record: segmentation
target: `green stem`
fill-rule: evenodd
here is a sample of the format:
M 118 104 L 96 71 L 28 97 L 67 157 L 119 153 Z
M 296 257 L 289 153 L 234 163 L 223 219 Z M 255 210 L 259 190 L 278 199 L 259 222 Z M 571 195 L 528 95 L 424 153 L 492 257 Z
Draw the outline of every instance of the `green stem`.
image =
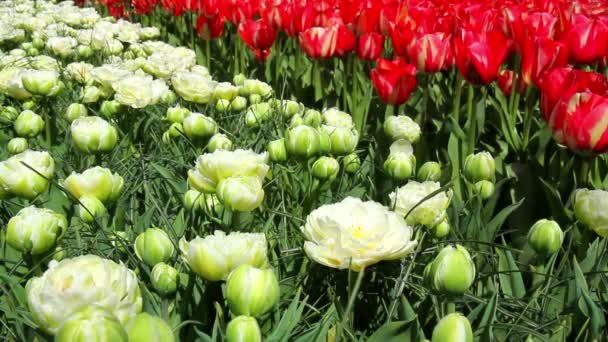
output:
M 169 314 L 168 305 L 169 307 L 168 299 L 164 297 L 161 300 L 161 318 L 162 316 L 163 320 L 168 321 L 169 319 Z
M 468 139 L 469 137 L 468 145 L 467 154 L 473 153 L 475 149 L 475 145 L 477 133 L 476 122 L 477 124 L 476 112 L 475 108 L 474 103 L 475 90 L 473 85 L 468 85 L 467 108 L 467 114 L 469 122 L 469 128 Z
M 429 75 L 424 75 L 423 77 L 423 81 L 421 86 L 423 87 L 422 112 L 420 116 L 420 119 L 419 124 L 421 127 L 423 131 L 425 126 L 428 119 L 428 111 L 429 89 Z
M 351 97 L 351 105 L 353 108 L 352 114 L 353 114 L 355 121 L 355 125 L 357 130 L 361 135 L 365 124 L 363 116 L 363 112 L 360 107 L 359 98 L 360 100 L 359 94 L 358 79 L 357 74 L 359 73 L 361 64 L 359 60 L 355 58 L 354 61 L 352 77 L 353 79 L 353 85 Z
M 579 162 L 580 167 L 577 172 L 577 186 L 582 187 L 580 186 L 585 186 L 589 184 L 589 173 L 591 161 L 589 158 L 585 157 L 580 157 L 580 164 Z
M 208 39 L 205 44 L 206 54 L 206 64 L 207 68 L 211 71 L 212 69 L 210 63 L 211 65 L 211 49 L 210 44 L 211 46 L 211 41 L 212 40 Z
M 463 85 L 462 84 L 462 80 L 460 75 L 457 75 L 457 77 L 454 96 L 453 109 L 453 116 L 457 124 L 459 122 L 460 116 L 460 108 L 462 92 Z
M 358 274 L 356 281 L 353 287 L 349 289 L 349 298 L 346 309 L 343 316 L 342 320 L 338 328 L 336 335 L 336 342 L 340 341 L 344 327 L 352 321 L 350 318 L 351 311 L 353 310 L 355 301 L 359 291 L 365 274 L 365 270 L 361 268 L 361 270 Z
M 52 125 L 51 118 L 48 112 L 48 111 L 45 110 L 44 114 L 45 124 L 45 134 L 46 144 L 48 145 L 48 149 L 50 149 L 52 145 Z
M 528 87 L 526 91 L 525 100 L 524 126 L 523 127 L 523 135 L 522 152 L 527 150 L 532 122 L 533 118 L 533 108 L 535 103 L 532 100 L 532 87 Z
M 451 300 L 447 303 L 447 314 L 455 313 L 456 311 L 456 307 L 455 303 Z

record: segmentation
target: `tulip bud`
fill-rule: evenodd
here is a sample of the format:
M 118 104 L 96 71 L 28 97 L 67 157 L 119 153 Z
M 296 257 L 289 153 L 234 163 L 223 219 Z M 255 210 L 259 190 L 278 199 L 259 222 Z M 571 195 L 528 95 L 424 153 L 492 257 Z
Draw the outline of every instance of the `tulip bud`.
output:
M 150 228 L 138 235 L 135 241 L 134 247 L 137 257 L 142 261 L 149 266 L 153 266 L 159 263 L 168 261 L 173 255 L 175 250 L 174 246 L 166 232 L 158 228 Z
M 191 139 L 198 139 L 210 137 L 216 133 L 218 129 L 217 124 L 213 119 L 202 114 L 198 113 L 192 113 L 184 119 L 182 123 L 184 130 L 186 136 Z
M 169 131 L 164 131 L 163 134 L 161 138 L 162 142 L 166 144 L 170 144 L 172 140 L 172 138 Z
M 33 255 L 41 254 L 51 250 L 62 237 L 68 226 L 68 222 L 65 216 L 48 209 L 31 206 L 22 209 L 13 217 L 9 221 L 6 228 L 6 240 L 9 245 L 18 250 L 24 253 L 29 253 Z
M 226 112 L 230 109 L 231 101 L 224 99 L 218 99 L 216 103 L 216 110 L 221 113 L 225 113 Z
M 39 38 L 33 38 L 32 41 L 32 45 L 33 47 L 38 49 L 42 49 L 45 47 L 45 43 L 43 39 Z
M 240 93 L 243 95 L 248 95 L 255 94 L 259 95 L 264 98 L 268 97 L 272 92 L 272 87 L 266 83 L 255 79 L 245 79 L 240 89 Z
M 94 305 L 89 305 L 69 316 L 59 329 L 55 337 L 55 342 L 88 342 L 92 341 L 99 342 L 128 342 L 128 336 L 122 325 L 114 315 L 100 306 Z
M 239 96 L 238 96 L 232 100 L 230 106 L 231 110 L 234 112 L 239 112 L 244 110 L 247 106 L 247 99 L 243 97 Z
M 340 155 L 343 154 L 348 154 L 354 152 L 358 143 L 359 139 L 359 134 L 355 129 L 342 127 L 336 127 L 324 125 L 322 128 L 330 137 L 331 143 L 331 153 Z
M 261 332 L 258 324 L 255 318 L 247 316 L 237 316 L 230 321 L 227 326 L 226 331 L 226 342 L 262 342 L 262 337 Z
M 312 172 L 315 177 L 322 180 L 327 180 L 327 179 L 331 180 L 335 179 L 339 171 L 339 164 L 337 160 L 333 158 L 323 156 L 318 159 L 313 163 L 312 168 Z
M 221 82 L 223 83 L 218 83 L 214 89 L 214 98 L 217 100 L 221 99 L 225 100 L 229 102 L 235 98 L 238 94 L 238 88 L 234 86 L 228 82 Z
M 12 138 L 8 143 L 8 144 L 7 148 L 10 154 L 14 155 L 23 152 L 28 149 L 28 143 L 26 139 L 24 138 Z
M 268 147 L 268 151 L 270 160 L 274 162 L 282 162 L 286 160 L 287 160 L 287 153 L 285 143 L 285 139 L 282 138 L 269 142 Z
M 256 317 L 260 317 L 272 309 L 277 304 L 279 297 L 279 283 L 272 269 L 261 269 L 248 265 L 241 265 L 232 272 L 227 279 L 226 288 L 226 296 L 230 310 L 235 315 L 244 315 Z
M 349 128 L 353 128 L 354 126 L 353 120 L 351 115 L 343 111 L 341 111 L 335 108 L 326 109 L 322 114 L 324 124 L 329 126 L 336 127 Z
M 65 250 L 61 247 L 57 246 L 59 247 L 56 247 L 54 252 L 53 253 L 53 260 L 58 261 L 60 261 L 64 259 L 66 255 L 66 254 Z
M 176 101 L 177 103 L 177 96 L 174 91 L 168 90 L 161 95 L 160 99 L 160 103 L 167 105 L 173 105 Z
M 325 130 L 321 129 L 317 129 L 317 130 L 319 134 L 319 154 L 327 154 L 331 152 L 332 152 L 332 144 L 330 136 Z
M 298 114 L 297 114 L 292 117 L 291 118 L 290 122 L 289 127 L 294 127 L 298 126 L 303 125 L 305 124 L 302 116 Z
M 43 131 L 45 123 L 42 117 L 30 110 L 23 110 L 19 115 L 13 124 L 15 132 L 22 137 L 35 137 Z
M 78 215 L 84 222 L 89 223 L 93 222 L 95 219 L 105 215 L 108 212 L 104 205 L 97 197 L 90 195 L 84 195 L 78 199 L 80 203 L 77 208 Z
M 279 109 L 284 116 L 288 118 L 300 113 L 303 111 L 303 105 L 295 101 L 291 100 L 282 100 L 284 101 L 279 101 L 278 105 Z
M 116 100 L 105 100 L 107 101 L 103 101 L 100 107 L 100 111 L 103 116 L 108 117 L 112 117 L 116 114 L 121 111 L 123 105 Z
M 473 342 L 473 334 L 470 323 L 466 317 L 459 313 L 451 313 L 441 319 L 434 328 L 432 335 L 432 342 Z
M 482 199 L 487 199 L 491 197 L 494 192 L 495 187 L 493 182 L 485 180 L 478 182 L 474 184 L 474 189 L 475 193 L 479 195 Z
M 541 219 L 532 226 L 528 234 L 528 242 L 537 254 L 545 256 L 549 256 L 558 252 L 563 242 L 564 234 L 557 222 L 545 219 Z
M 163 319 L 146 313 L 140 313 L 126 325 L 126 329 L 129 341 L 137 342 L 141 341 L 152 342 L 175 342 L 175 337 L 171 328 Z
M 233 144 L 231 140 L 224 134 L 220 133 L 218 133 L 213 136 L 210 139 L 207 147 L 208 147 L 209 152 L 213 152 L 217 150 L 225 150 L 229 151 L 232 150 Z
M 600 190 L 595 190 L 581 189 L 576 191 L 574 203 L 574 212 L 576 219 L 594 231 L 599 235 L 603 237 L 608 237 L 608 191 Z
M 168 138 L 175 138 L 180 136 L 184 130 L 183 127 L 183 125 L 179 123 L 172 123 L 169 128 L 165 133 L 166 133 L 168 134 Z
M 26 50 L 26 51 L 27 56 L 36 56 L 40 54 L 40 51 L 37 49 L 33 47 L 31 47 Z
M 98 166 L 86 170 L 80 174 L 72 172 L 61 184 L 70 194 L 76 198 L 80 198 L 86 195 L 90 195 L 95 197 L 103 203 L 115 201 L 120 195 L 124 185 L 124 181 L 122 177 L 108 169 Z
M 19 113 L 17 109 L 11 106 L 5 106 L 0 108 L 0 121 L 3 121 L 12 122 L 18 117 Z
M 151 282 L 154 289 L 159 293 L 165 295 L 171 294 L 176 292 L 178 284 L 179 278 L 179 274 L 177 270 L 173 267 L 163 262 L 160 262 L 153 267 L 151 274 Z
M 240 86 L 244 84 L 245 80 L 247 79 L 245 75 L 243 74 L 238 74 L 233 77 L 233 82 L 236 86 Z
M 389 116 L 384 123 L 384 131 L 387 136 L 393 140 L 403 139 L 407 141 L 412 144 L 416 142 L 419 138 L 421 134 L 420 126 L 409 117 L 404 115 L 400 115 L 398 116 Z
M 82 59 L 86 59 L 90 58 L 93 54 L 94 53 L 91 47 L 86 45 L 79 45 L 77 48 L 77 52 L 78 56 L 82 58 Z
M 260 206 L 264 199 L 264 193 L 260 179 L 256 177 L 231 177 L 221 180 L 218 184 L 216 193 L 220 201 L 225 207 L 235 211 L 246 212 L 252 211 Z
M 256 94 L 253 94 L 249 95 L 249 100 L 250 104 L 256 104 L 261 103 L 263 99 L 262 98 L 260 95 Z
M 9 198 L 15 196 L 32 200 L 37 196 L 48 189 L 49 183 L 49 179 L 53 177 L 55 168 L 55 162 L 47 152 L 39 152 L 27 150 L 23 152 L 15 155 L 4 161 L 0 162 L 0 199 Z M 25 166 L 26 165 L 30 166 L 33 170 Z
M 40 95 L 45 96 L 54 95 L 58 93 L 59 82 L 59 75 L 57 71 L 41 70 L 28 70 L 23 74 L 21 79 L 24 87 L 27 91 L 35 95 Z
M 82 104 L 76 103 L 71 103 L 66 109 L 64 116 L 67 121 L 71 123 L 71 122 L 80 117 L 83 117 L 88 115 L 88 111 L 86 107 Z
M 320 112 L 316 110 L 311 109 L 307 109 L 309 110 L 306 110 L 303 118 L 306 125 L 317 128 L 321 126 L 322 121 L 322 117 Z
M 475 265 L 467 250 L 463 247 L 459 245 L 449 246 L 442 249 L 432 263 L 430 271 L 430 278 L 432 282 L 432 286 L 437 292 L 453 295 L 462 295 L 473 283 L 475 276 Z
M 448 235 L 450 231 L 450 226 L 447 220 L 443 220 L 443 221 L 434 227 L 433 228 L 433 234 L 435 238 L 442 238 Z
M 288 153 L 294 155 L 308 158 L 318 153 L 319 151 L 320 139 L 318 131 L 310 126 L 302 125 L 290 128 L 286 131 L 285 138 L 285 145 Z
M 464 175 L 470 182 L 475 183 L 484 180 L 490 181 L 494 180 L 495 174 L 495 162 L 491 154 L 487 152 L 481 152 L 474 154 L 470 155 L 465 159 L 464 168 Z
M 352 153 L 350 154 L 345 156 L 342 161 L 343 163 L 344 170 L 348 173 L 352 174 L 356 173 L 359 168 L 361 165 L 361 161 L 359 157 L 356 153 Z
M 393 178 L 397 180 L 404 180 L 410 178 L 413 174 L 415 169 L 416 161 L 414 154 L 398 153 L 392 153 L 384 163 L 384 168 L 387 173 Z
M 27 102 L 23 102 L 21 106 L 23 110 L 32 110 L 37 106 L 36 102 L 32 101 L 25 101 Z
M 181 107 L 177 106 L 175 107 L 171 107 L 167 109 L 166 114 L 166 119 L 171 122 L 174 123 L 182 123 L 185 118 L 189 115 L 190 115 L 190 111 L 188 109 Z
M 248 108 L 245 118 L 246 124 L 250 127 L 259 127 L 260 123 L 266 120 L 270 117 L 271 113 L 271 109 L 269 104 L 264 102 L 265 103 L 261 103 L 253 104 Z
M 107 152 L 111 151 L 115 146 L 118 140 L 118 134 L 116 128 L 100 117 L 92 116 L 78 118 L 73 121 L 70 128 L 71 136 L 75 147 L 82 152 L 91 154 Z
M 438 181 L 441 177 L 441 168 L 438 162 L 430 161 L 423 164 L 418 171 L 417 179 L 422 182 L 427 181 Z

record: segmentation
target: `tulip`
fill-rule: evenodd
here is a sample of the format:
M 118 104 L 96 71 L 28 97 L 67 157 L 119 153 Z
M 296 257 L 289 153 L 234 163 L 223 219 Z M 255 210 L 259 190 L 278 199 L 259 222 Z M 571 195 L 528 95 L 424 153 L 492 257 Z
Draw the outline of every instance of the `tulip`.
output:
M 272 269 L 261 269 L 248 265 L 241 265 L 232 272 L 228 277 L 226 285 L 226 298 L 231 312 L 235 315 L 244 315 L 256 317 L 260 317 L 269 311 L 278 303 L 279 297 L 279 283 Z
M 565 67 L 568 61 L 568 49 L 566 44 L 561 42 L 556 42 L 550 39 L 542 37 L 529 37 L 524 41 L 522 49 L 522 69 L 523 81 L 528 85 L 533 84 L 538 85 L 544 73 L 555 68 Z
M 349 30 L 347 26 L 343 25 L 338 25 L 337 29 L 336 48 L 334 54 L 339 57 L 344 57 L 355 49 L 357 41 L 356 36 Z
M 214 96 L 215 100 L 222 99 L 230 101 L 234 99 L 238 94 L 238 87 L 234 86 L 228 82 L 223 82 L 217 84 L 214 90 Z
M 430 73 L 449 69 L 453 64 L 453 54 L 451 42 L 451 35 L 441 32 L 425 34 L 418 38 L 412 41 L 408 49 L 408 55 L 410 60 L 416 67 L 418 71 Z
M 207 146 L 209 152 L 213 152 L 217 150 L 232 150 L 233 143 L 232 142 L 225 134 L 217 133 L 211 137 Z
M 330 151 L 334 154 L 340 155 L 344 154 L 348 154 L 354 152 L 356 148 L 359 141 L 359 134 L 357 130 L 353 128 L 336 127 L 325 125 L 321 126 L 321 131 L 329 135 L 330 143 Z
M 55 337 L 55 342 L 87 342 L 91 341 L 102 342 L 128 342 L 128 336 L 122 325 L 112 313 L 97 305 L 89 305 L 69 316 L 59 329 Z
M 299 43 L 302 48 L 309 57 L 315 59 L 324 58 L 328 58 L 334 55 L 337 45 L 338 29 L 334 27 L 311 27 L 300 33 L 299 34 Z
M 473 182 L 473 183 L 484 180 L 494 180 L 495 176 L 495 162 L 493 156 L 488 152 L 481 152 L 469 155 L 465 160 L 464 167 L 464 174 L 468 181 Z
M 284 116 L 288 118 L 292 117 L 297 114 L 301 114 L 304 110 L 304 106 L 301 104 L 295 101 L 289 100 L 283 100 L 281 101 L 277 101 L 278 103 L 276 106 L 280 113 Z
M 268 50 L 273 44 L 276 38 L 276 31 L 263 19 L 253 20 L 248 18 L 248 20 L 241 22 L 238 27 L 238 31 L 239 35 L 249 48 L 256 53 L 256 56 L 263 56 L 265 50 Z M 260 62 L 264 62 L 264 58 L 258 58 Z
M 522 82 L 521 79 L 520 74 L 516 73 L 512 70 L 502 69 L 504 70 L 499 71 L 497 82 L 499 88 L 506 97 L 510 97 L 513 87 L 513 82 L 517 82 L 519 86 L 519 91 L 520 95 L 523 95 L 526 89 L 526 83 Z
M 319 137 L 319 154 L 326 154 L 332 152 L 332 140 L 330 135 L 327 131 L 333 131 L 333 128 L 329 129 L 327 125 L 325 129 L 323 129 L 323 125 L 319 131 L 318 129 Z M 353 140 L 355 145 L 353 148 L 353 151 L 356 146 L 357 141 L 350 139 L 349 145 L 350 143 L 352 147 Z M 346 137 L 355 138 L 355 134 L 349 134 L 351 135 Z M 356 137 L 358 140 L 358 135 Z
M 102 97 L 102 93 L 100 89 L 98 87 L 92 86 L 87 86 L 82 90 L 81 101 L 83 103 L 92 103 L 96 102 Z
M 72 141 L 75 147 L 82 152 L 90 154 L 102 153 L 111 151 L 115 146 L 118 140 L 118 134 L 116 128 L 100 117 L 92 116 L 85 117 L 81 117 L 73 121 L 70 127 Z
M 139 259 L 149 266 L 154 266 L 159 263 L 168 261 L 173 255 L 175 250 L 174 246 L 166 232 L 165 232 L 159 228 L 150 228 L 137 236 L 135 240 L 134 247 L 135 253 Z
M 108 101 L 103 101 L 100 107 L 100 112 L 103 116 L 108 117 L 112 117 L 122 110 L 122 104 L 119 102 L 115 100 L 110 100 Z
M 285 144 L 285 139 L 282 138 L 269 142 L 267 149 L 269 154 L 270 160 L 274 162 L 282 162 L 287 160 L 287 152 Z
M 416 157 L 412 154 L 398 153 L 394 153 L 389 155 L 387 159 L 384 163 L 384 169 L 387 173 L 391 177 L 397 180 L 404 180 L 410 178 L 413 174 L 415 169 L 416 161 Z
M 342 162 L 345 172 L 352 174 L 356 173 L 360 167 L 361 165 L 361 161 L 359 157 L 356 153 L 352 153 L 347 155 L 343 158 Z
M 67 121 L 71 123 L 72 122 L 78 118 L 81 117 L 87 116 L 88 114 L 87 108 L 82 104 L 76 103 L 71 103 L 66 109 L 64 116 Z
M 81 45 L 79 45 L 76 49 L 78 56 L 84 59 L 87 59 L 91 57 L 94 53 L 93 49 L 89 46 Z
M 233 83 L 237 86 L 242 86 L 247 78 L 244 74 L 236 74 L 238 75 L 234 75 L 233 79 Z
M 191 211 L 196 210 L 196 211 L 200 210 L 208 214 L 220 215 L 223 211 L 223 207 L 219 200 L 215 194 L 206 194 L 192 189 L 187 191 L 184 195 L 184 206 L 187 210 Z
M 441 167 L 439 163 L 433 161 L 429 161 L 424 163 L 419 169 L 417 175 L 417 179 L 421 182 L 430 181 L 434 182 L 438 181 L 441 177 Z
M 319 133 L 316 129 L 305 125 L 302 125 L 294 127 L 288 129 L 285 134 L 285 144 L 287 153 L 308 158 L 318 153 L 319 151 L 319 146 L 320 142 Z
M 398 116 L 391 116 L 386 119 L 383 126 L 385 134 L 394 141 L 402 139 L 412 144 L 418 141 L 421 134 L 420 126 L 409 117 L 404 115 L 400 115 Z
M 8 143 L 7 148 L 8 152 L 12 155 L 15 155 L 23 152 L 28 149 L 28 143 L 26 139 L 24 138 L 12 138 Z
M 174 91 L 169 90 L 165 90 L 164 93 L 162 93 L 160 97 L 159 102 L 166 105 L 173 105 L 177 100 L 177 96 Z
M 437 324 L 433 330 L 432 337 L 432 342 L 473 342 L 473 334 L 470 323 L 466 317 L 459 313 L 451 313 L 441 319 Z
M 349 128 L 353 128 L 354 126 L 353 120 L 351 115 L 343 111 L 341 111 L 335 108 L 331 108 L 326 110 L 322 112 L 323 123 L 328 126 L 337 127 Z
M 608 191 L 600 190 L 595 190 L 581 189 L 576 191 L 574 202 L 574 212 L 576 219 L 594 231 L 599 235 L 603 237 L 608 237 Z
M 58 241 L 62 238 L 68 227 L 68 222 L 65 216 L 48 209 L 38 208 L 31 206 L 22 209 L 13 217 L 9 220 L 6 229 L 6 240 L 9 245 L 22 252 L 37 255 L 44 253 L 53 249 Z
M 179 281 L 179 274 L 177 270 L 171 266 L 165 263 L 161 262 L 153 267 L 151 274 L 151 282 L 154 289 L 159 293 L 165 295 L 171 294 L 176 292 Z
M 486 180 L 482 180 L 480 181 L 475 183 L 473 189 L 474 187 L 474 192 L 479 195 L 482 199 L 487 199 L 491 197 L 494 192 L 495 188 L 494 183 L 490 181 Z
M 231 320 L 228 324 L 226 328 L 226 342 L 262 342 L 262 337 L 261 332 L 258 324 L 255 318 L 247 316 L 237 316 Z
M 208 75 L 202 75 L 201 73 L 190 71 L 177 71 L 171 78 L 171 83 L 175 92 L 186 101 L 202 104 L 207 104 L 212 100 L 215 83 Z
M 453 295 L 463 295 L 472 284 L 475 278 L 475 265 L 467 250 L 463 247 L 459 245 L 449 246 L 442 249 L 433 261 L 429 273 L 431 284 L 434 290 L 443 293 Z
M 19 113 L 17 109 L 11 106 L 4 106 L 0 107 L 0 120 L 6 121 L 8 122 L 12 122 L 18 117 Z
M 261 103 L 263 99 L 262 98 L 259 94 L 252 94 L 250 95 L 249 96 L 249 103 L 252 104 L 257 104 Z
M 23 110 L 16 119 L 13 124 L 16 134 L 22 137 L 35 137 L 42 132 L 45 126 L 44 119 L 39 115 L 30 110 Z
M 232 100 L 230 104 L 230 107 L 232 111 L 237 112 L 244 110 L 247 106 L 247 99 L 241 96 L 238 96 Z
M 93 222 L 95 218 L 101 217 L 107 213 L 107 210 L 104 205 L 97 197 L 90 195 L 84 195 L 78 199 L 79 203 L 77 210 L 78 216 L 85 222 L 89 223 Z
M 249 127 L 258 127 L 263 122 L 270 118 L 273 113 L 269 104 L 269 103 L 264 102 L 260 103 L 252 104 L 247 111 L 245 118 L 246 122 Z
M 371 32 L 363 35 L 359 38 L 359 42 L 357 50 L 357 55 L 359 59 L 364 60 L 377 60 L 381 55 L 384 42 L 384 37 L 380 34 L 375 32 Z
M 335 179 L 338 173 L 340 168 L 339 164 L 337 160 L 333 158 L 323 156 L 325 157 L 321 157 L 314 162 L 312 166 L 312 174 L 317 178 L 323 180 L 331 180 Z
M 447 215 L 446 210 L 449 206 L 452 194 L 450 190 L 440 192 L 440 183 L 427 181 L 423 182 L 410 181 L 406 184 L 395 191 L 389 194 L 392 208 L 399 214 L 405 217 L 407 215 L 406 220 L 408 224 L 413 225 L 419 224 L 430 228 L 435 226 L 444 220 Z M 423 201 L 427 197 L 434 193 L 433 196 Z
M 181 107 L 177 106 L 175 107 L 171 107 L 167 108 L 166 113 L 166 119 L 171 122 L 174 123 L 182 123 L 185 118 L 189 115 L 190 115 L 190 111 L 188 109 Z
M 303 117 L 303 121 L 306 125 L 317 128 L 320 126 L 323 119 L 320 112 L 316 110 L 311 109 L 307 109 L 309 110 L 306 110 Z
M 391 41 L 395 54 L 400 57 L 407 57 L 407 48 L 413 40 L 415 33 L 415 28 L 416 24 L 408 20 L 398 21 L 391 25 L 390 26 L 390 35 Z
M 541 219 L 532 226 L 527 236 L 528 242 L 537 254 L 545 256 L 549 256 L 558 252 L 563 242 L 564 234 L 557 222 L 545 219 Z
M 39 152 L 27 150 L 11 157 L 7 160 L 0 162 L 0 199 L 9 198 L 15 196 L 29 199 L 33 199 L 43 192 L 47 191 L 49 184 L 49 180 L 53 177 L 55 168 L 55 162 L 47 152 Z
M 224 206 L 234 211 L 245 212 L 251 211 L 259 207 L 262 203 L 264 199 L 264 193 L 260 179 L 256 177 L 232 177 L 221 180 L 218 184 L 216 193 L 219 199 Z
M 29 92 L 35 95 L 48 96 L 52 96 L 57 94 L 61 88 L 59 79 L 59 75 L 57 71 L 35 70 L 28 70 L 22 74 L 22 80 L 24 88 Z
M 170 326 L 161 318 L 145 313 L 139 314 L 130 322 L 125 327 L 128 334 L 129 341 L 167 342 L 174 342 L 176 339 Z
M 203 14 L 200 14 L 197 19 L 196 24 L 196 31 L 199 37 L 207 41 L 215 39 L 221 37 L 224 31 L 224 19 L 219 15 L 215 15 L 210 17 Z
M 264 98 L 266 98 L 271 95 L 272 91 L 272 87 L 268 84 L 264 82 L 260 81 L 256 79 L 246 79 L 243 83 L 239 91 L 240 95 L 247 95 L 256 94 Z
M 456 64 L 461 75 L 468 81 L 475 84 L 487 84 L 492 82 L 497 79 L 500 66 L 507 57 L 512 43 L 501 31 L 494 31 L 478 32 L 463 30 L 454 38 L 455 50 L 455 58 Z
M 392 61 L 380 58 L 377 64 L 376 68 L 372 69 L 370 75 L 372 83 L 378 94 L 385 103 L 393 105 L 400 105 L 406 102 L 416 87 L 416 68 L 412 65 L 407 64 L 404 59 L 397 59 Z
M 606 47 L 608 43 L 608 26 L 605 22 L 599 18 L 595 18 L 582 14 L 575 13 L 572 16 L 570 29 L 564 35 L 563 41 L 567 44 L 571 60 L 577 63 L 586 64 L 591 64 L 603 57 L 606 51 Z
M 124 181 L 122 177 L 108 169 L 98 166 L 86 170 L 81 173 L 72 172 L 61 184 L 70 194 L 76 198 L 80 198 L 84 196 L 93 196 L 104 203 L 114 202 L 120 195 L 123 189 Z
M 209 137 L 217 133 L 218 129 L 217 123 L 211 118 L 199 113 L 191 113 L 186 117 L 185 117 L 182 123 L 184 129 L 184 133 L 188 138 L 193 139 L 200 139 Z
M 432 231 L 435 238 L 442 238 L 448 235 L 450 231 L 450 225 L 447 220 L 445 220 L 440 223 L 434 227 Z

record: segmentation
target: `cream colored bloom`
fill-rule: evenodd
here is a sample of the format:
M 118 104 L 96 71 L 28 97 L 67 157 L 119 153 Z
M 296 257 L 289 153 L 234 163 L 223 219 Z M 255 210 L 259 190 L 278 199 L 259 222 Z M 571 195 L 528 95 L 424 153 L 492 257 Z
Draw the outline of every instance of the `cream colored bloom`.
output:
M 608 237 L 608 191 L 600 190 L 578 189 L 575 194 L 574 207 L 575 218 L 603 237 Z
M 349 268 L 358 272 L 370 265 L 377 263 L 383 260 L 393 260 L 401 258 L 412 252 L 417 243 L 416 239 L 412 241 L 413 230 L 400 216 L 378 203 L 371 201 L 364 202 L 357 198 L 349 197 L 341 202 L 322 206 L 309 214 L 304 225 L 300 228 L 305 238 L 304 249 L 308 257 L 321 264 L 332 268 L 343 269 Z
M 56 242 L 60 240 L 66 231 L 68 226 L 68 222 L 65 216 L 48 209 L 31 206 L 22 209 L 13 217 L 9 221 L 6 228 L 6 241 L 14 248 L 24 253 L 28 253 L 35 255 L 44 253 L 55 247 Z
M 49 269 L 40 277 L 36 277 L 29 280 L 26 286 L 27 301 L 34 320 L 42 329 L 49 333 L 54 334 L 69 316 L 88 305 L 97 305 L 111 312 L 124 325 L 138 313 L 142 311 L 142 299 L 137 277 L 134 272 L 123 265 L 94 255 L 86 255 L 69 259 L 65 259 L 59 262 L 53 261 L 49 262 Z
M 92 78 L 91 71 L 94 67 L 94 66 L 88 63 L 82 62 L 74 62 L 76 63 L 71 63 L 66 66 L 63 73 L 67 80 L 72 80 L 79 83 L 84 84 L 88 82 Z
M 16 196 L 29 199 L 33 199 L 41 193 L 47 190 L 49 184 L 48 180 L 54 176 L 55 165 L 54 161 L 47 152 L 40 152 L 27 150 L 4 161 L 0 162 L 0 198 Z M 25 164 L 37 171 L 33 171 L 23 164 Z
M 440 183 L 428 181 L 424 182 L 411 181 L 394 192 L 389 194 L 391 205 L 397 213 L 403 216 L 408 215 L 406 219 L 409 224 L 413 225 L 420 224 L 428 227 L 432 227 L 440 223 L 446 216 L 446 210 L 450 204 L 451 196 L 451 191 L 443 191 L 422 202 L 423 199 L 441 188 Z
M 115 92 L 115 99 L 121 104 L 135 108 L 141 108 L 158 103 L 161 97 L 168 89 L 167 85 L 161 80 L 154 80 L 151 76 L 135 75 L 127 76 L 113 83 L 112 86 Z
M 122 191 L 124 183 L 123 178 L 119 175 L 106 168 L 98 166 L 88 169 L 81 173 L 72 172 L 61 184 L 72 195 L 78 199 L 84 196 L 94 196 L 103 203 L 107 203 L 116 200 Z
M 46 45 L 47 49 L 48 49 L 54 54 L 63 58 L 67 57 L 73 54 L 74 50 L 78 44 L 78 42 L 75 38 L 69 37 L 52 37 L 47 40 Z
M 397 116 L 392 116 L 388 117 L 384 123 L 384 131 L 387 136 L 394 140 L 403 139 L 410 143 L 415 143 L 420 138 L 421 132 L 420 126 L 413 120 L 409 117 L 404 115 Z
M 183 237 L 179 243 L 180 249 L 182 253 L 182 257 L 194 272 L 206 279 L 212 281 L 225 280 L 232 270 L 236 269 L 239 266 L 245 264 L 260 268 L 266 267 L 268 263 L 267 256 L 267 243 L 264 233 L 249 233 L 233 232 L 227 235 L 222 231 L 216 230 L 213 235 L 209 235 L 203 238 L 198 237 L 188 242 Z
M 208 103 L 212 99 L 214 90 L 216 83 L 208 76 L 204 76 L 194 72 L 181 71 L 174 74 L 171 79 L 172 85 L 176 93 L 186 101 L 204 104 Z
M 114 65 L 108 64 L 98 67 L 96 67 L 91 70 L 91 74 L 94 80 L 102 86 L 111 88 L 114 83 L 123 78 L 132 74 L 129 70 L 120 65 Z
M 80 151 L 87 153 L 92 153 L 107 152 L 113 149 L 117 142 L 118 138 L 118 134 L 116 128 L 102 118 L 95 116 L 88 116 L 86 117 L 81 117 L 73 121 L 70 127 L 71 136 L 74 144 Z
M 27 91 L 24 86 L 22 80 L 22 76 L 26 70 L 19 68 L 8 67 L 0 70 L 0 92 L 10 97 L 20 100 L 25 100 L 31 98 L 32 94 Z
M 331 108 L 326 110 L 322 114 L 324 124 L 329 126 L 336 127 L 353 128 L 354 126 L 353 120 L 351 115 L 345 112 L 339 110 L 335 108 Z

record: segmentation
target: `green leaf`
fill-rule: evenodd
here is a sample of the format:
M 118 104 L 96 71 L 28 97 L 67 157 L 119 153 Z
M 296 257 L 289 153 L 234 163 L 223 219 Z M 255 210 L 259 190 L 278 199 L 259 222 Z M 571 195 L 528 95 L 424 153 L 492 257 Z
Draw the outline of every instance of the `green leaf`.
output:
M 506 207 L 499 212 L 487 225 L 483 230 L 481 234 L 484 241 L 489 242 L 493 242 L 498 231 L 509 215 L 523 204 L 525 198 L 522 198 L 521 200 Z
M 517 266 L 514 258 L 509 250 L 504 250 L 500 248 L 495 248 L 499 258 L 498 264 L 499 276 L 502 291 L 507 297 L 524 298 L 526 291 L 521 273 Z
M 496 312 L 497 308 L 498 296 L 495 292 L 492 297 L 489 301 L 485 307 L 481 320 L 478 326 L 484 329 L 483 334 L 484 338 L 481 340 L 490 341 L 494 340 L 493 335 L 492 326 L 496 318 Z
M 176 175 L 166 168 L 153 162 L 151 164 L 154 169 L 159 173 L 166 182 L 168 182 L 171 187 L 176 194 L 181 194 L 185 193 L 187 189 L 187 185 L 185 181 L 176 181 L 181 178 L 176 176 Z
M 409 334 L 409 329 L 411 326 L 414 319 L 409 320 L 391 322 L 380 327 L 366 342 L 387 342 L 408 341 L 412 341 L 408 338 Z
M 289 341 L 290 335 L 299 322 L 301 318 L 303 310 L 306 306 L 306 298 L 300 302 L 301 289 L 298 290 L 288 309 L 284 312 L 282 318 L 275 329 L 266 339 L 267 342 L 276 342 Z

